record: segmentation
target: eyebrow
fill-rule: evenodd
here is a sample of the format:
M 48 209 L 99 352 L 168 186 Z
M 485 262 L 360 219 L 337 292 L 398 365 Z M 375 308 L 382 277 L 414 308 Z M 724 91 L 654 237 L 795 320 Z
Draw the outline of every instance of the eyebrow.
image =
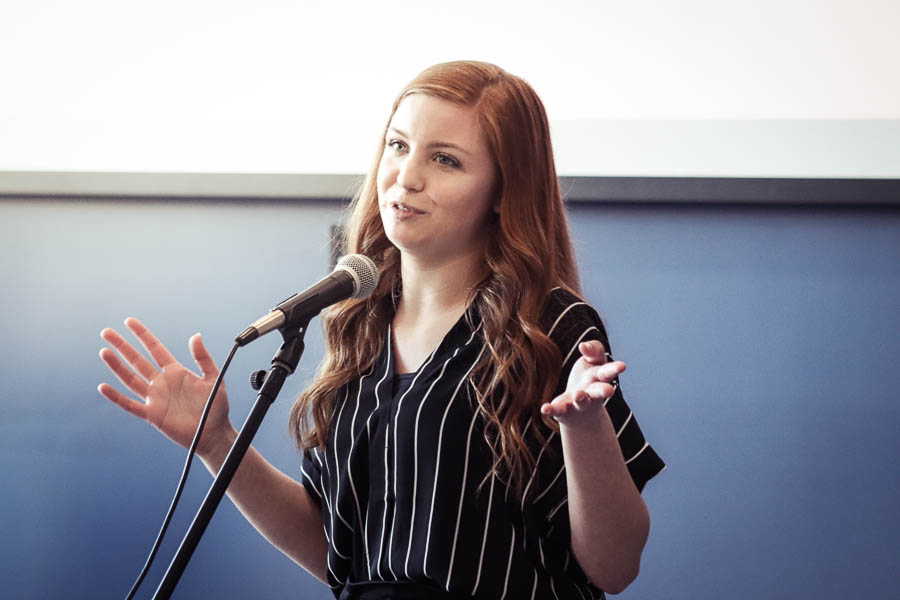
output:
M 450 148 L 455 149 L 471 156 L 471 152 L 459 145 L 453 143 L 440 141 L 430 143 L 427 147 L 430 148 Z M 387 130 L 392 131 L 408 139 L 409 135 L 405 132 L 392 126 Z

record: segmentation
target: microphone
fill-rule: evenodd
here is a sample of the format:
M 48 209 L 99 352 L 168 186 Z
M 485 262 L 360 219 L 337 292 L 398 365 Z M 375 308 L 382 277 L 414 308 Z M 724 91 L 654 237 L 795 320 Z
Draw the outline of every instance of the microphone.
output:
M 358 299 L 368 297 L 375 289 L 379 276 L 378 269 L 372 260 L 359 254 L 341 256 L 333 272 L 305 290 L 292 296 L 280 303 L 266 315 L 257 320 L 244 330 L 235 340 L 238 346 L 244 346 L 259 337 L 281 327 L 295 325 L 299 326 L 313 317 L 326 307 L 349 298 Z

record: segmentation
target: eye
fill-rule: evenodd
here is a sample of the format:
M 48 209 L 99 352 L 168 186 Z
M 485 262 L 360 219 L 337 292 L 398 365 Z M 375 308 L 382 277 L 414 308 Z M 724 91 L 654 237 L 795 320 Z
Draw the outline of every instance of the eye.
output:
M 435 157 L 439 164 L 443 166 L 456 167 L 460 166 L 458 161 L 449 155 L 440 153 Z
M 401 141 L 396 139 L 391 139 L 393 140 L 388 140 L 386 145 L 395 151 L 400 152 L 405 148 L 405 144 Z

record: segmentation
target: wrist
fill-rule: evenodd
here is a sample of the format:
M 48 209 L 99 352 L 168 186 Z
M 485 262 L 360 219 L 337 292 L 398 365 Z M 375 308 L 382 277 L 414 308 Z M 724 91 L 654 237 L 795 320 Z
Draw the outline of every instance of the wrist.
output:
M 215 473 L 224 461 L 238 434 L 237 430 L 229 422 L 217 429 L 205 432 L 197 450 L 197 454 L 210 471 Z
M 596 434 L 596 432 L 610 422 L 609 417 L 601 402 L 597 402 L 581 410 L 574 410 L 570 409 L 565 415 L 560 415 L 553 418 L 560 424 L 560 432 L 567 431 L 573 433 L 583 432 L 587 434 Z

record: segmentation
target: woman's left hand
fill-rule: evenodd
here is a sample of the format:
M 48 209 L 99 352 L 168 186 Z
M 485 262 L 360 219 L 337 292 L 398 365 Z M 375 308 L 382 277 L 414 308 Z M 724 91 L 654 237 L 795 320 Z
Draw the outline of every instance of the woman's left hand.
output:
M 593 340 L 579 344 L 579 350 L 582 356 L 573 366 L 569 376 L 566 391 L 541 407 L 542 414 L 552 417 L 559 422 L 568 426 L 584 424 L 590 426 L 603 416 L 603 402 L 613 395 L 616 388 L 618 375 L 626 370 L 626 364 L 620 361 L 607 361 L 606 349 L 601 342 Z

